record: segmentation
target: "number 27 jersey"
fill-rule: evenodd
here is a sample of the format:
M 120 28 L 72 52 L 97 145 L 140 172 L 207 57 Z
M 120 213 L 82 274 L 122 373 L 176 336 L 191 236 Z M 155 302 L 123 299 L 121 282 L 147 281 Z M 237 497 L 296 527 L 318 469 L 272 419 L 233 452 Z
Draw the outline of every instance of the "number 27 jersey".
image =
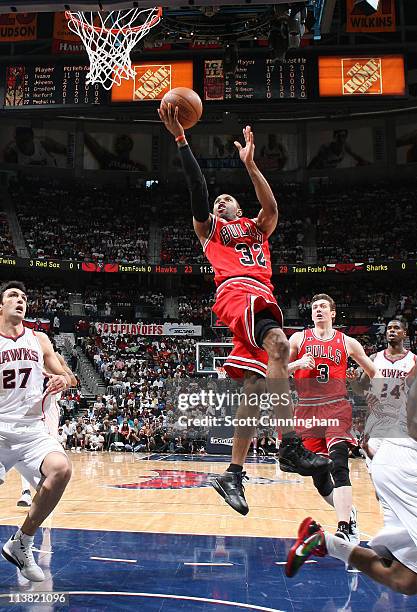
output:
M 227 221 L 219 217 L 214 216 L 210 233 L 203 247 L 204 252 L 214 270 L 216 286 L 231 277 L 249 276 L 260 281 L 272 290 L 271 277 L 272 273 L 270 252 L 267 237 L 257 226 L 255 220 L 244 217 L 231 221 Z

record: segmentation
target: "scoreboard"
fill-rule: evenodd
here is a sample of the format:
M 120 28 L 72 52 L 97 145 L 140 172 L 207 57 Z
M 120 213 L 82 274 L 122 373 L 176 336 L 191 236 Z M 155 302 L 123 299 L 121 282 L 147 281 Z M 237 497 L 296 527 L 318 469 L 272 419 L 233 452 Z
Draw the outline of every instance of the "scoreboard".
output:
M 307 99 L 308 92 L 307 59 L 302 56 L 285 60 L 282 64 L 266 58 L 244 59 L 239 60 L 234 74 L 224 74 L 223 59 L 205 60 L 204 65 L 204 101 L 223 101 L 227 100 L 234 101 L 256 100 L 271 101 L 283 99 Z
M 89 69 L 88 65 L 62 65 L 53 63 L 38 65 L 34 64 L 20 65 L 11 65 L 6 68 L 6 75 L 4 99 L 4 108 L 23 108 L 58 105 L 85 106 L 107 104 L 109 97 L 108 93 L 99 84 L 91 85 L 86 85 L 86 75 Z

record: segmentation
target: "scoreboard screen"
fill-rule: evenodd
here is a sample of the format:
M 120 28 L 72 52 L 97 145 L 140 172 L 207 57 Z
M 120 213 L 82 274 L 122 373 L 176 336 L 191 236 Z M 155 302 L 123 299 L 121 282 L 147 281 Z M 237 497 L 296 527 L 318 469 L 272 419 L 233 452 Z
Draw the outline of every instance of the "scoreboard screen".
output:
M 272 101 L 282 99 L 306 99 L 308 95 L 307 59 L 303 56 L 286 60 L 281 64 L 266 58 L 244 59 L 239 59 L 235 74 L 227 74 L 223 72 L 223 59 L 205 60 L 204 65 L 204 101 L 227 101 L 251 100 Z
M 21 108 L 57 105 L 80 106 L 87 106 L 104 104 L 108 102 L 109 95 L 99 84 L 91 85 L 86 85 L 86 76 L 89 69 L 88 65 L 66 65 L 50 64 L 34 65 L 14 65 L 6 67 L 6 77 L 3 107 L 12 109 Z

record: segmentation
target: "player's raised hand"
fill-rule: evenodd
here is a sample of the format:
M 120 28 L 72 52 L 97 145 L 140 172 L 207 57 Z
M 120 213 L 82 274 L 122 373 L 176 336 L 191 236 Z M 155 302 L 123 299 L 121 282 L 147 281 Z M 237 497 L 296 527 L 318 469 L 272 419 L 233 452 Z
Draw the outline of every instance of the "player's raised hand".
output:
M 313 370 L 315 367 L 315 361 L 313 356 L 305 354 L 300 359 L 300 369 Z
M 158 114 L 161 120 L 164 124 L 167 130 L 176 138 L 180 136 L 184 136 L 184 129 L 179 121 L 178 116 L 178 107 L 173 107 L 171 103 L 168 103 L 167 106 L 161 107 L 157 109 Z
M 234 145 L 237 147 L 241 161 L 246 165 L 249 163 L 253 162 L 254 158 L 255 145 L 254 142 L 254 135 L 252 131 L 250 126 L 246 126 L 243 130 L 243 134 L 245 142 L 245 146 L 241 146 L 243 145 L 237 141 L 234 141 Z

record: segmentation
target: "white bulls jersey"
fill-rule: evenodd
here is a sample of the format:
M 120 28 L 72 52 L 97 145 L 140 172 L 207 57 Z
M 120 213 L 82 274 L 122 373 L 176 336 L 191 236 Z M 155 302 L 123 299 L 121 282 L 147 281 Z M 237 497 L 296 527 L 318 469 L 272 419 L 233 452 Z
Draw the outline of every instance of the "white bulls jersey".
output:
M 43 403 L 43 409 L 45 421 L 45 425 L 47 430 L 49 434 L 56 438 L 58 434 L 58 430 L 60 415 L 60 408 L 58 402 L 61 398 L 62 394 L 61 393 L 53 394 L 44 394 Z
M 44 366 L 43 353 L 38 339 L 32 330 L 24 328 L 22 334 L 14 339 L 0 334 L 0 429 L 7 430 L 20 425 L 27 426 L 43 419 L 42 405 L 44 376 L 43 375 Z
M 380 397 L 379 405 L 369 416 L 365 428 L 365 432 L 370 434 L 371 437 L 388 438 L 392 433 L 392 427 L 398 424 L 401 413 L 405 411 L 408 391 L 408 387 L 406 383 L 406 377 L 415 366 L 417 357 L 414 353 L 407 351 L 402 358 L 394 360 L 391 359 L 385 350 L 377 353 L 374 362 L 375 365 L 384 378 L 382 392 L 376 394 Z M 372 383 L 370 390 L 372 392 Z

